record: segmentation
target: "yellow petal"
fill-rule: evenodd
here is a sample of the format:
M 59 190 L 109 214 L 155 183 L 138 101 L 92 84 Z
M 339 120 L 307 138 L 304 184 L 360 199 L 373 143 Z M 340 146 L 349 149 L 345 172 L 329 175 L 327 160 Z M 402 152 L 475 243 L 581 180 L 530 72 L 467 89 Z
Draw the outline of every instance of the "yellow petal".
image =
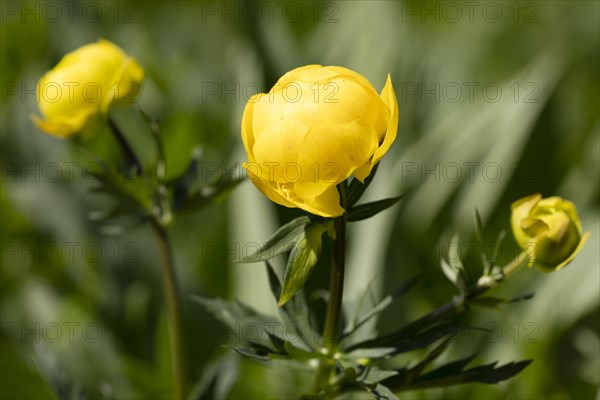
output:
M 570 225 L 570 221 L 566 213 L 561 211 L 557 211 L 551 214 L 545 215 L 539 217 L 545 224 L 548 228 L 546 233 L 547 237 L 559 243 L 565 236 L 568 230 Z
M 246 170 L 250 179 L 255 186 L 268 198 L 275 203 L 291 208 L 297 207 L 295 205 L 284 198 L 276 189 L 276 183 L 267 182 L 263 181 L 255 172 L 255 170 L 250 163 L 243 163 L 243 166 Z
M 241 130 L 241 134 L 244 147 L 248 156 L 249 161 L 254 161 L 253 149 L 255 142 L 253 124 L 255 103 L 265 94 L 258 94 L 251 97 L 248 102 L 244 110 L 242 117 Z
M 318 196 L 311 198 L 305 198 L 303 202 L 294 203 L 297 207 L 316 215 L 329 218 L 333 218 L 342 215 L 345 211 L 340 204 L 339 192 L 335 186 L 333 186 Z
M 64 120 L 60 121 L 55 119 L 51 121 L 47 120 L 43 120 L 37 116 L 32 116 L 31 119 L 40 130 L 46 133 L 62 138 L 67 138 L 72 136 L 81 130 L 85 124 L 85 119 L 83 122 L 75 121 Z
M 102 105 L 102 112 L 107 112 L 109 106 L 112 102 L 133 103 L 143 81 L 144 80 L 145 72 L 136 60 L 132 58 L 126 58 L 123 63 L 120 69 L 116 71 L 110 82 L 110 86 L 107 95 L 103 100 Z
M 569 264 L 581 250 L 585 244 L 590 234 L 589 232 L 588 232 L 584 234 L 575 250 L 574 250 L 568 258 L 557 266 L 555 270 L 559 270 L 563 268 Z
M 348 178 L 355 170 L 365 164 L 373 153 L 377 145 L 376 133 L 372 127 L 359 120 L 345 124 L 325 125 L 313 126 L 307 133 L 303 142 L 300 147 L 300 153 L 298 157 L 298 163 L 302 168 L 304 173 L 301 180 L 296 183 L 295 190 L 298 196 L 314 197 L 322 193 L 326 190 Z
M 380 161 L 380 160 L 387 152 L 395 140 L 397 134 L 398 124 L 398 106 L 390 75 L 388 75 L 386 83 L 381 93 L 381 98 L 388 108 L 390 117 L 388 121 L 387 128 L 383 142 L 375 152 L 371 162 L 371 168 Z
M 255 162 L 259 164 L 263 172 L 263 180 L 267 179 L 282 183 L 291 183 L 295 177 L 296 170 L 299 165 L 303 173 L 305 164 L 297 164 L 298 154 L 301 150 L 308 128 L 294 119 L 280 120 L 282 119 L 275 119 L 265 126 L 259 134 L 255 136 L 255 142 L 252 151 Z
M 531 211 L 542 198 L 541 194 L 537 193 L 520 199 L 511 204 L 511 226 L 515 239 L 522 249 L 530 241 L 530 237 L 525 231 L 524 233 L 522 224 L 524 219 L 528 217 Z
M 136 61 L 130 58 L 117 46 L 105 40 L 101 40 L 96 43 L 85 45 L 69 53 L 51 70 L 40 79 L 37 89 L 40 112 L 43 118 L 35 120 L 39 128 L 49 133 L 63 137 L 72 135 L 83 129 L 89 118 L 93 115 L 106 112 L 110 103 L 115 99 L 127 101 L 134 97 L 137 86 L 130 83 L 140 84 L 143 77 L 143 70 Z
M 549 227 L 543 220 L 534 218 L 527 217 L 521 220 L 520 228 L 526 233 L 528 238 L 534 238 L 546 235 L 549 230 Z

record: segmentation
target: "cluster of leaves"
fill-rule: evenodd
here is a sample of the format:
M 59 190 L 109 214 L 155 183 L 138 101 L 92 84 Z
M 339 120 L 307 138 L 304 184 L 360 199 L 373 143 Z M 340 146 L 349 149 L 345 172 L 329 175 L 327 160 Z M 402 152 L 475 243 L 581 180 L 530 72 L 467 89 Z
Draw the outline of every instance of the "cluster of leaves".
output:
M 280 308 L 278 319 L 264 315 L 240 302 L 231 303 L 223 300 L 196 297 L 195 301 L 201 304 L 232 330 L 249 321 L 262 332 L 251 335 L 259 340 L 239 337 L 239 342 L 231 346 L 234 351 L 244 357 L 260 362 L 289 361 L 303 368 L 322 362 L 334 364 L 336 375 L 322 396 L 330 396 L 360 390 L 370 393 L 377 399 L 397 399 L 393 392 L 425 388 L 442 387 L 471 382 L 493 384 L 507 379 L 517 374 L 529 364 L 530 360 L 497 366 L 493 363 L 467 368 L 474 359 L 475 355 L 434 367 L 429 368 L 448 347 L 454 337 L 463 330 L 474 328 L 458 324 L 454 318 L 436 318 L 433 312 L 403 326 L 395 331 L 382 336 L 356 339 L 363 335 L 359 329 L 365 324 L 376 317 L 397 299 L 401 297 L 418 282 L 418 276 L 414 276 L 361 317 L 347 318 L 339 350 L 336 354 L 328 355 L 322 353 L 323 342 L 314 317 L 310 310 L 302 289 Z M 391 369 L 389 361 L 395 357 L 405 353 L 429 347 L 438 343 L 427 355 L 412 365 L 401 365 Z M 267 262 L 271 290 L 276 300 L 281 297 L 282 283 L 272 266 Z M 294 333 L 289 332 L 290 325 L 295 328 Z M 386 367 L 377 366 L 382 361 Z
M 233 329 L 246 322 L 250 322 L 263 331 L 250 338 L 238 336 L 236 344 L 228 344 L 235 352 L 247 358 L 263 363 L 288 362 L 305 369 L 324 363 L 332 366 L 335 374 L 329 381 L 325 390 L 317 394 L 302 394 L 302 398 L 328 398 L 355 391 L 366 391 L 378 399 L 396 399 L 396 392 L 417 389 L 449 386 L 471 382 L 494 384 L 514 376 L 526 367 L 531 361 L 513 362 L 498 366 L 496 362 L 469 368 L 476 354 L 440 365 L 432 366 L 450 345 L 455 336 L 465 330 L 485 330 L 461 325 L 455 316 L 467 302 L 493 306 L 513 301 L 479 296 L 489 288 L 471 285 L 458 254 L 449 254 L 450 263 L 442 259 L 442 270 L 457 287 L 460 293 L 455 299 L 432 312 L 404 325 L 389 333 L 379 336 L 371 330 L 362 328 L 376 320 L 383 311 L 413 288 L 419 280 L 419 275 L 411 277 L 392 293 L 361 314 L 362 306 L 352 315 L 342 315 L 343 329 L 340 341 L 334 354 L 326 353 L 319 326 L 302 289 L 318 254 L 322 232 L 336 233 L 330 229 L 331 221 L 312 217 L 300 217 L 281 227 L 262 248 L 241 261 L 265 261 L 272 293 L 279 306 L 277 318 L 267 316 L 238 301 L 233 303 L 222 300 L 196 297 L 195 300 L 211 312 L 223 323 Z M 357 206 L 354 206 L 370 182 L 352 181 L 347 192 L 347 221 L 355 221 L 370 217 L 399 201 L 402 196 Z M 409 365 L 399 363 L 396 357 L 409 352 L 425 349 L 434 346 L 425 356 Z M 283 253 L 289 253 L 288 262 L 282 279 L 268 260 Z M 370 293 L 367 287 L 359 304 L 363 304 Z M 291 326 L 295 328 L 292 336 L 287 329 Z M 484 254 L 482 258 L 490 263 Z
M 202 152 L 198 147 L 192 150 L 190 163 L 182 173 L 175 177 L 165 178 L 165 151 L 159 123 L 147 115 L 143 111 L 139 111 L 147 125 L 147 128 L 156 148 L 156 158 L 147 165 L 143 165 L 125 136 L 113 119 L 109 119 L 110 128 L 123 153 L 125 162 L 119 169 L 101 160 L 96 160 L 99 169 L 92 169 L 88 172 L 100 183 L 92 189 L 97 192 L 109 194 L 117 201 L 111 209 L 93 214 L 94 219 L 106 221 L 127 216 L 135 216 L 135 224 L 144 222 L 148 217 L 167 227 L 177 214 L 198 210 L 224 197 L 239 183 L 243 180 L 242 176 L 221 175 L 208 182 L 202 181 Z
M 335 239 L 336 234 L 333 224 L 333 220 L 312 215 L 299 217 L 284 225 L 260 248 L 256 251 L 237 261 L 244 262 L 254 262 L 267 261 L 283 253 L 290 252 L 283 279 L 283 284 L 277 305 L 282 306 L 294 296 L 304 285 L 317 261 L 321 247 L 323 234 L 328 233 L 331 238 Z M 374 178 L 377 167 L 372 171 L 363 184 L 355 178 L 344 191 L 343 195 L 347 209 L 345 217 L 347 222 L 354 222 L 367 219 L 392 206 L 401 200 L 406 193 L 399 196 L 358 205 L 356 204 Z

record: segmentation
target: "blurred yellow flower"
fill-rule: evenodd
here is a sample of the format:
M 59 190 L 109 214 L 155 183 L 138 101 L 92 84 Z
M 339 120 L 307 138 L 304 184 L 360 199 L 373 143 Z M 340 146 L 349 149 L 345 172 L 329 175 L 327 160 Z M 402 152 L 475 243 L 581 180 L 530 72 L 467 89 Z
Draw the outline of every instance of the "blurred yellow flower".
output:
M 365 77 L 347 68 L 332 66 L 309 65 L 292 70 L 282 76 L 268 94 L 257 94 L 248 101 L 242 119 L 241 133 L 248 160 L 244 165 L 255 186 L 272 201 L 287 207 L 297 207 L 314 214 L 326 217 L 336 217 L 344 213 L 336 186 L 353 175 L 362 182 L 370 174 L 372 169 L 388 150 L 396 137 L 398 121 L 398 105 L 389 75 L 380 95 Z
M 549 272 L 561 269 L 571 262 L 581 249 L 589 236 L 589 232 L 582 236 L 582 226 L 575 207 L 573 203 L 556 196 L 542 199 L 541 194 L 534 194 L 516 201 L 512 205 L 511 224 L 514 237 L 521 248 L 530 252 L 530 266 L 534 264 L 542 271 Z
M 37 97 L 42 118 L 34 116 L 33 120 L 42 131 L 60 137 L 68 137 L 81 131 L 91 116 L 106 113 L 110 104 L 114 102 L 133 102 L 144 77 L 144 71 L 137 61 L 129 57 L 117 45 L 105 40 L 100 40 L 96 43 L 85 45 L 68 54 L 51 70 L 40 79 L 37 88 Z

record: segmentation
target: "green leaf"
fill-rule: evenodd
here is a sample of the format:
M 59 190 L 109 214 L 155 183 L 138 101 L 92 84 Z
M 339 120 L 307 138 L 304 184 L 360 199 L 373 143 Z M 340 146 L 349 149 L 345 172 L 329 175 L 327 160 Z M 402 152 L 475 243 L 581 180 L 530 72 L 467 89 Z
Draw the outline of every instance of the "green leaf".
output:
M 397 380 L 393 377 L 383 383 L 387 385 L 393 387 L 397 390 L 409 390 L 438 387 L 444 387 L 471 382 L 477 382 L 491 384 L 495 384 L 508 379 L 514 376 L 520 372 L 530 364 L 532 360 L 528 360 L 517 362 L 511 362 L 497 368 L 495 367 L 496 362 L 464 370 L 466 366 L 474 358 L 473 356 L 447 364 L 419 377 L 412 382 L 408 383 Z
M 331 228 L 332 220 L 325 223 L 315 223 L 305 224 L 300 234 L 296 237 L 296 241 L 289 257 L 284 276 L 282 292 L 278 302 L 278 306 L 282 306 L 302 288 L 318 259 L 322 241 L 322 235 Z
M 354 222 L 363 220 L 369 218 L 390 207 L 394 205 L 402 199 L 408 192 L 408 191 L 401 195 L 396 197 L 385 199 L 356 206 L 349 209 L 346 217 L 348 222 Z
M 396 348 L 392 347 L 388 347 L 386 348 L 358 348 L 350 352 L 343 354 L 343 358 L 350 359 L 369 359 L 371 360 L 384 358 L 396 352 Z
M 483 229 L 483 225 L 481 216 L 478 210 L 476 208 L 475 210 L 475 222 L 476 234 L 479 241 L 479 243 L 483 243 L 484 236 L 483 235 L 484 230 Z
M 237 353 L 244 357 L 251 359 L 255 361 L 265 362 L 271 360 L 267 352 L 257 350 L 253 348 L 239 347 L 234 347 L 233 350 Z
M 280 254 L 291 250 L 299 239 L 304 233 L 306 225 L 310 222 L 310 218 L 306 216 L 302 216 L 293 220 L 279 228 L 271 238 L 262 246 L 256 251 L 236 261 L 239 262 L 256 262 L 269 260 Z
M 428 315 L 418 320 L 414 321 L 391 333 L 358 343 L 348 347 L 345 351 L 348 352 L 358 349 L 365 348 L 395 348 L 394 355 L 418 349 L 424 348 L 437 341 L 444 338 L 466 330 L 488 331 L 483 328 L 471 327 L 463 325 L 456 325 L 451 321 L 444 321 L 434 324 L 429 321 Z
M 375 388 L 370 391 L 378 400 L 399 400 L 399 398 L 387 387 L 379 383 L 378 383 Z
M 384 298 L 381 302 L 376 305 L 361 319 L 358 322 L 352 321 L 344 331 L 344 335 L 347 336 L 358 329 L 372 318 L 379 314 L 395 301 L 401 297 L 413 287 L 419 280 L 421 274 L 417 273 L 404 282 L 399 288 L 389 295 Z
M 293 359 L 302 361 L 306 361 L 311 359 L 320 358 L 326 358 L 323 354 L 316 352 L 307 351 L 299 348 L 295 346 L 290 342 L 287 341 L 283 344 L 286 351 Z
M 455 336 L 451 335 L 435 347 L 425 358 L 412 368 L 408 372 L 407 376 L 407 380 L 411 381 L 419 375 L 427 366 L 441 355 L 447 348 L 451 341 Z
M 144 118 L 149 127 L 152 136 L 155 142 L 156 147 L 157 151 L 157 156 L 156 175 L 161 183 L 165 176 L 166 170 L 165 153 L 159 121 L 153 117 L 152 117 L 140 109 L 140 113 Z
M 191 296 L 191 300 L 200 304 L 217 319 L 229 327 L 231 334 L 225 335 L 237 343 L 248 344 L 257 348 L 258 339 L 263 347 L 269 347 L 272 343 L 276 350 L 278 346 L 274 343 L 269 335 L 263 335 L 265 328 L 269 328 L 272 333 L 282 336 L 283 324 L 274 317 L 263 314 L 239 301 L 231 302 L 221 299 L 204 298 L 197 296 Z M 247 329 L 257 329 L 259 334 L 249 336 Z
M 441 268 L 445 275 L 458 289 L 460 294 L 463 296 L 467 295 L 468 289 L 467 278 L 464 266 L 461 260 L 459 237 L 455 232 L 452 236 L 448 245 L 448 262 L 443 257 L 440 261 Z
M 353 206 L 360 198 L 371 183 L 377 171 L 379 164 L 376 164 L 374 168 L 372 169 L 370 174 L 366 178 L 363 185 L 359 180 L 355 178 L 351 181 L 347 190 L 346 200 L 349 207 Z
M 226 352 L 224 355 L 211 362 L 203 369 L 200 380 L 194 387 L 191 392 L 189 399 L 221 399 L 228 398 L 231 391 L 238 380 L 240 371 L 240 359 L 230 352 Z
M 311 321 L 311 316 L 309 308 L 302 290 L 299 290 L 288 302 L 278 309 L 285 323 L 289 323 L 294 324 L 297 328 L 297 332 L 301 340 L 309 347 L 313 349 L 320 347 L 321 340 L 320 333 L 316 331 Z M 270 287 L 276 301 L 280 299 L 282 286 L 279 278 L 271 264 L 267 260 L 266 264 Z
M 241 176 L 234 177 L 223 175 L 213 183 L 207 186 L 201 187 L 188 193 L 185 197 L 180 197 L 179 202 L 175 205 L 177 206 L 176 211 L 181 212 L 186 212 L 198 210 L 212 203 L 217 202 L 226 195 L 245 179 Z
M 458 275 L 458 271 L 451 266 L 446 260 L 445 258 L 441 258 L 440 263 L 441 268 L 444 274 L 450 282 L 454 284 L 455 286 L 457 285 Z
M 152 182 L 148 182 L 140 176 L 135 176 L 130 178 L 123 175 L 116 169 L 101 161 L 97 161 L 98 169 L 92 168 L 86 170 L 86 173 L 92 176 L 98 180 L 101 185 L 91 190 L 98 192 L 104 192 L 113 195 L 118 198 L 126 198 L 136 203 L 145 209 L 150 209 L 152 202 L 152 191 L 154 190 Z
M 472 304 L 479 306 L 491 308 L 499 308 L 501 305 L 508 304 L 525 300 L 529 300 L 535 296 L 532 294 L 528 294 L 521 296 L 510 299 L 499 298 L 495 297 L 477 297 L 468 301 Z
M 173 209 L 178 210 L 183 208 L 188 198 L 199 190 L 199 185 L 198 178 L 200 174 L 200 169 L 202 153 L 201 149 L 198 147 L 192 150 L 192 155 L 191 160 L 185 171 L 179 176 L 169 181 L 168 186 L 173 188 Z
M 461 255 L 459 237 L 458 233 L 455 232 L 452 236 L 448 246 L 448 254 L 449 262 L 452 267 L 458 271 L 464 271 L 464 266 L 461 259 Z
M 377 384 L 378 383 L 393 376 L 398 375 L 398 371 L 388 370 L 382 370 L 378 368 L 373 366 L 368 366 L 358 379 L 358 381 L 362 382 L 369 385 Z

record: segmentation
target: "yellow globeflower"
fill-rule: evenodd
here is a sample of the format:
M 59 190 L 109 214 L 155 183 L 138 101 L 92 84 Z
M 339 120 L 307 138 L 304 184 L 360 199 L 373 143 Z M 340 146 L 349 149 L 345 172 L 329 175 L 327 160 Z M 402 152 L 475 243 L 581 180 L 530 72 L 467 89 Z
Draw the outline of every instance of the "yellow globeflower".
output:
M 326 217 L 335 217 L 344 213 L 336 186 L 353 175 L 362 182 L 370 174 L 372 169 L 388 150 L 396 137 L 398 121 L 398 105 L 389 75 L 380 95 L 365 77 L 347 68 L 332 66 L 309 65 L 287 72 L 267 94 L 257 94 L 248 101 L 242 119 L 241 133 L 248 159 L 244 166 L 256 187 L 271 200 L 284 206 L 300 208 L 314 214 Z
M 144 71 L 135 59 L 129 57 L 117 45 L 105 40 L 100 40 L 96 43 L 85 45 L 68 54 L 51 70 L 40 79 L 37 88 L 37 96 L 40 112 L 43 118 L 33 117 L 35 123 L 43 132 L 60 137 L 68 137 L 81 131 L 91 116 L 106 113 L 110 104 L 114 102 L 133 102 L 144 76 Z
M 530 266 L 534 263 L 542 271 L 549 272 L 561 269 L 571 262 L 581 249 L 589 236 L 589 232 L 582 235 L 582 226 L 575 207 L 573 203 L 556 196 L 542 199 L 541 194 L 534 194 L 516 201 L 512 205 L 511 225 L 514 236 L 517 242 L 522 249 L 530 251 Z

